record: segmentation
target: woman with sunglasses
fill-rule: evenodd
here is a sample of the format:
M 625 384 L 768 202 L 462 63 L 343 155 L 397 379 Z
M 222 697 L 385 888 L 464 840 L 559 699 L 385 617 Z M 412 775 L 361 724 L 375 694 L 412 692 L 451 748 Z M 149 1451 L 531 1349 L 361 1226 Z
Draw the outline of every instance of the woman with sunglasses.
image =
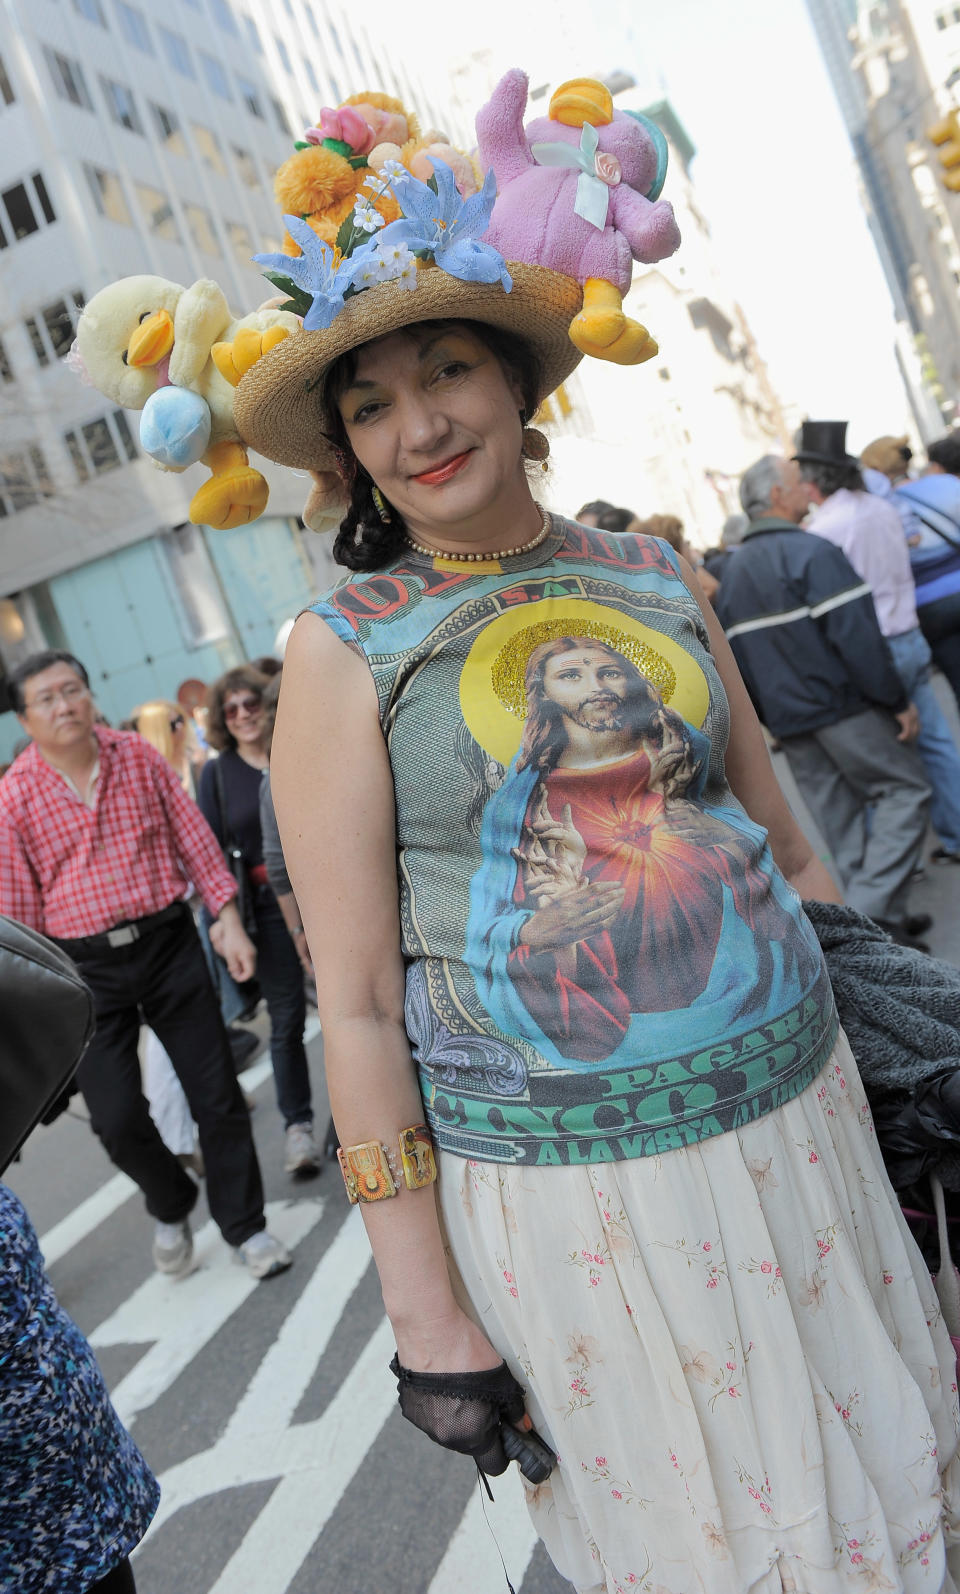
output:
M 176 771 L 184 788 L 191 797 L 195 797 L 200 774 L 207 755 L 201 747 L 191 720 L 179 705 L 168 700 L 153 700 L 135 709 L 131 725 L 161 753 Z
M 306 1006 L 301 961 L 266 875 L 260 817 L 260 790 L 269 761 L 270 721 L 263 704 L 268 678 L 248 664 L 229 670 L 210 687 L 207 738 L 220 755 L 202 770 L 198 796 L 200 808 L 222 844 L 236 843 L 247 871 L 254 922 L 250 927 L 257 946 L 257 976 L 265 997 L 271 1024 L 271 1053 L 278 1105 L 285 1123 L 285 1172 L 305 1178 L 319 1173 L 320 1161 L 313 1134 L 313 1116 L 309 1072 L 303 1040 Z

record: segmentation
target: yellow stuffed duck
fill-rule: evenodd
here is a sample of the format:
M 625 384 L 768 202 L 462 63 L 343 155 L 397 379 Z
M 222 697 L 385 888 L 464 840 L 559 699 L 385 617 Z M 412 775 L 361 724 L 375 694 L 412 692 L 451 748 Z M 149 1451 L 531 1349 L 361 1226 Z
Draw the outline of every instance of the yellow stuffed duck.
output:
M 179 472 L 202 460 L 213 474 L 191 499 L 190 520 L 226 530 L 256 519 L 266 507 L 269 486 L 260 472 L 250 465 L 232 416 L 234 389 L 244 372 L 264 353 L 300 327 L 296 316 L 270 307 L 235 318 L 219 285 L 203 278 L 187 288 L 155 276 L 143 275 L 124 278 L 98 292 L 84 309 L 77 330 L 77 353 L 91 384 L 120 407 L 141 410 L 141 445 L 160 468 Z

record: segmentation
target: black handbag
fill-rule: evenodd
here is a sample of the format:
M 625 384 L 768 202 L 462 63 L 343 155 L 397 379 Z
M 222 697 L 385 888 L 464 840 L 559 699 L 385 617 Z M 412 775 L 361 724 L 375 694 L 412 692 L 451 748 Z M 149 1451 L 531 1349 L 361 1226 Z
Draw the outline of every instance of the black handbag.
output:
M 73 1077 L 94 1032 L 94 1009 L 92 995 L 69 957 L 46 937 L 11 919 L 0 917 L 0 1011 L 4 1030 L 0 1042 L 0 1174 L 13 1159 L 36 1124 L 48 1114 Z
M 234 981 L 224 961 L 214 951 L 209 941 L 210 914 L 203 908 L 201 936 L 224 1022 L 228 1027 L 238 1021 L 243 1022 L 255 1013 L 261 998 L 260 986 L 255 976 L 242 984 Z M 242 853 L 229 821 L 225 787 L 220 760 L 213 761 L 213 776 L 224 860 L 237 885 L 236 905 L 244 928 L 253 941 L 257 937 L 253 896 L 250 879 Z

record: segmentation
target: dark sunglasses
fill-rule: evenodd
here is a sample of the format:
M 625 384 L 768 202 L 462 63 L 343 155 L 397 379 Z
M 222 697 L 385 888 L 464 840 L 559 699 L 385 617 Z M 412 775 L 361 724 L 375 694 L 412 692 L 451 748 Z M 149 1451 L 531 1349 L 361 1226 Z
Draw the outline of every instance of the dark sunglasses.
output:
M 172 733 L 177 731 L 183 727 L 185 723 L 184 717 L 179 715 L 169 721 L 169 728 Z
M 223 711 L 225 720 L 230 721 L 238 717 L 240 713 L 244 712 L 251 715 L 260 710 L 262 705 L 260 697 L 250 696 L 225 706 Z

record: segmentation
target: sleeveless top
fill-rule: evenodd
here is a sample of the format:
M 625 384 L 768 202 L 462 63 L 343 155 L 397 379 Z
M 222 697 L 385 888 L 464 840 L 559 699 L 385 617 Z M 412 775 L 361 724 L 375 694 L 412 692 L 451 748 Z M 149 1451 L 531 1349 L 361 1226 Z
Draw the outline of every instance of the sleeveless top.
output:
M 763 828 L 750 820 L 727 786 L 724 770 L 729 711 L 700 613 L 668 545 L 644 536 L 613 536 L 553 517 L 548 539 L 531 553 L 477 565 L 405 552 L 383 571 L 351 577 L 311 608 L 366 658 L 375 683 L 394 779 L 407 1025 L 430 1127 L 441 1149 L 482 1161 L 566 1166 L 658 1154 L 743 1125 L 801 1093 L 823 1067 L 837 1038 L 837 1018 L 819 944 L 794 892 L 774 865 Z

